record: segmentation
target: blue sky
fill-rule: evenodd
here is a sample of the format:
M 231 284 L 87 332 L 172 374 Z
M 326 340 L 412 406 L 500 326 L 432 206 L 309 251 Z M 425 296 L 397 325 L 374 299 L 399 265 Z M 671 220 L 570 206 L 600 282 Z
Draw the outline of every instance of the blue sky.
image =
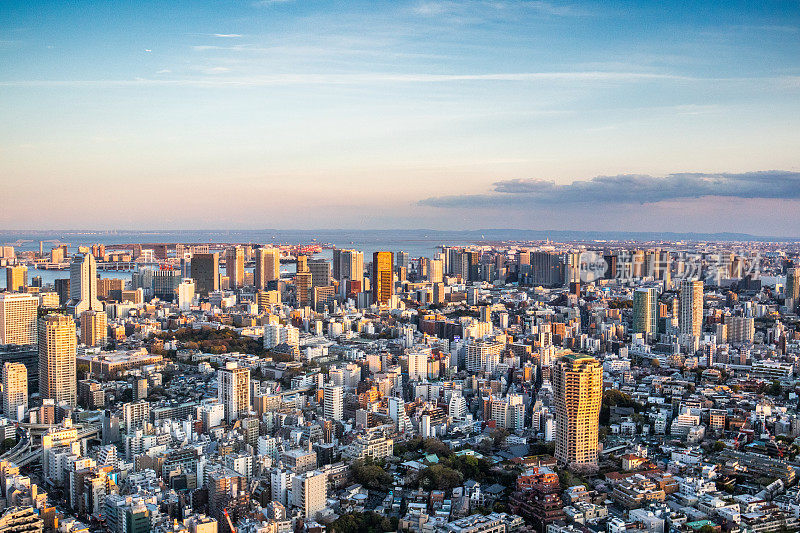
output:
M 800 231 L 800 2 L 580 2 L 522 1 L 338 2 L 291 0 L 251 2 L 5 2 L 0 14 L 0 94 L 4 127 L 0 129 L 0 179 L 9 198 L 0 212 L 0 226 L 21 228 L 86 227 L 149 228 L 486 227 L 730 231 L 792 236 Z

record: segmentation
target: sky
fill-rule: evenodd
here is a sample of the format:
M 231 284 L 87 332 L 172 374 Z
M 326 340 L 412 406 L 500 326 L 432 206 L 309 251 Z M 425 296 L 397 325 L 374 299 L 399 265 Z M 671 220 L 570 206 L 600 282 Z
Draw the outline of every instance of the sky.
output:
M 205 229 L 422 228 L 445 229 L 513 228 L 534 229 L 731 232 L 800 237 L 800 0 L 772 2 L 702 1 L 561 2 L 556 0 L 372 1 L 278 0 L 209 2 L 149 1 L 42 2 L 5 0 L 0 15 L 0 226 L 4 229 Z

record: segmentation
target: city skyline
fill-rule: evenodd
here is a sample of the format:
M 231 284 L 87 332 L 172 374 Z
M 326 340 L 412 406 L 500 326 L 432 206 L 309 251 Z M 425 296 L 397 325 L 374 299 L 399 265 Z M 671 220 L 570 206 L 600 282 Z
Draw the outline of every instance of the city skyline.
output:
M 0 96 L 7 105 L 7 126 L 0 134 L 0 173 L 9 201 L 0 215 L 3 228 L 95 228 L 98 217 L 121 229 L 148 227 L 238 228 L 513 228 L 736 232 L 782 236 L 797 234 L 800 182 L 798 110 L 800 6 L 793 2 L 709 2 L 700 7 L 675 3 L 515 2 L 385 2 L 353 3 L 271 1 L 231 3 L 226 9 L 194 3 L 115 6 L 92 2 L 56 6 L 14 2 L 7 6 L 5 31 L 0 36 Z

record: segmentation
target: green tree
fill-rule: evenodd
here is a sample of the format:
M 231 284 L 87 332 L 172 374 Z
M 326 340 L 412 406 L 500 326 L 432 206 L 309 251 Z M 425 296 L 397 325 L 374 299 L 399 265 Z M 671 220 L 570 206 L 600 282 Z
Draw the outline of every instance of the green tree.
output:
M 396 524 L 386 516 L 377 513 L 373 511 L 362 512 L 353 512 L 342 515 L 331 524 L 331 531 L 338 533 L 383 533 L 396 530 Z
M 463 483 L 464 479 L 461 473 L 453 469 L 441 464 L 436 464 L 422 470 L 419 477 L 419 483 L 422 488 L 428 490 L 438 489 L 447 491 L 459 486 Z
M 382 466 L 374 462 L 371 460 L 358 460 L 352 464 L 351 471 L 356 482 L 359 483 L 369 490 L 384 491 L 391 485 L 393 478 Z

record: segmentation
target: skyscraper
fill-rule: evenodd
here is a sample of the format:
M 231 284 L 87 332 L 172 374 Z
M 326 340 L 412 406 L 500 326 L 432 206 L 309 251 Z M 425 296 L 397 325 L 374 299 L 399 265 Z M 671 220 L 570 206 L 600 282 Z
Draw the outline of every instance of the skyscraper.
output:
M 98 298 L 97 287 L 97 269 L 95 257 L 89 253 L 82 253 L 74 256 L 70 265 L 70 299 L 67 303 L 68 312 L 77 319 L 83 311 L 90 310 L 102 311 L 103 307 Z
M 0 293 L 0 345 L 15 345 L 28 346 L 37 344 L 37 312 L 39 301 L 35 295 L 22 293 Z
M 230 288 L 238 288 L 244 286 L 244 265 L 245 261 L 244 252 L 244 248 L 240 246 L 236 246 L 230 247 L 226 250 L 226 274 L 230 281 Z
M 648 336 L 652 336 L 657 333 L 658 315 L 658 294 L 656 288 L 641 288 L 634 291 L 633 310 L 633 326 L 632 331 L 635 333 L 642 333 Z
M 304 254 L 297 257 L 297 265 L 295 279 L 296 296 L 298 305 L 303 306 L 309 305 L 311 301 L 311 291 L 313 280 L 313 276 L 308 267 L 307 258 Z
M 331 264 L 327 261 L 323 259 L 315 259 L 308 262 L 308 268 L 312 275 L 312 287 L 322 287 L 331 285 Z
M 2 376 L 3 390 L 3 411 L 5 416 L 12 420 L 21 421 L 28 407 L 28 384 L 27 369 L 23 363 L 6 362 L 3 366 Z
M 429 262 L 428 281 L 435 283 L 439 283 L 443 281 L 443 261 L 439 259 L 434 259 Z
M 556 438 L 555 457 L 561 464 L 574 469 L 587 468 L 596 468 L 598 459 L 598 436 L 599 418 L 602 396 L 602 368 L 597 360 L 592 357 L 575 353 L 570 353 L 561 358 L 553 367 L 551 375 L 556 407 Z
M 339 281 L 343 282 L 347 280 L 356 281 L 363 288 L 364 273 L 363 252 L 355 250 L 339 250 L 339 257 L 340 261 L 339 268 Z
M 795 310 L 800 302 L 800 267 L 793 267 L 788 269 L 787 270 L 787 280 L 785 288 L 785 305 L 791 310 Z
M 699 337 L 702 331 L 703 305 L 703 281 L 683 280 L 680 286 L 679 302 L 680 306 L 679 327 L 681 335 L 688 335 Z
M 324 416 L 326 419 L 337 420 L 342 420 L 343 416 L 343 386 L 332 384 L 325 384 L 323 391 L 323 400 Z
M 254 276 L 254 284 L 259 290 L 263 290 L 267 288 L 267 282 L 276 280 L 280 278 L 280 252 L 277 248 L 271 247 L 263 247 L 256 249 L 256 256 Z
M 226 422 L 231 423 L 239 418 L 243 418 L 251 411 L 250 398 L 250 369 L 245 367 L 240 367 L 234 362 L 227 362 L 225 368 L 221 368 L 217 371 L 218 383 L 218 397 L 220 402 L 224 405 L 225 410 Z
M 70 317 L 56 314 L 51 314 L 39 319 L 38 329 L 39 349 L 39 391 L 42 398 L 54 399 L 57 404 L 63 401 L 74 407 L 77 403 L 76 360 L 76 328 L 74 320 Z
M 196 290 L 199 295 L 208 296 L 208 294 L 219 290 L 219 254 L 216 252 L 212 253 L 200 253 L 192 255 L 191 264 L 191 277 L 195 280 Z
M 389 301 L 393 294 L 394 285 L 393 276 L 393 256 L 392 252 L 374 252 L 373 256 L 371 281 L 372 299 L 373 304 L 386 305 Z
M 80 314 L 81 336 L 81 343 L 87 346 L 105 346 L 107 337 L 107 314 L 103 311 L 88 310 Z
M 8 266 L 6 269 L 6 281 L 7 279 L 6 287 L 8 291 L 21 291 L 28 285 L 27 272 L 27 266 Z
M 408 252 L 403 251 L 399 251 L 396 255 L 396 265 L 395 265 L 397 269 L 404 268 L 408 269 L 409 265 L 409 256 Z

